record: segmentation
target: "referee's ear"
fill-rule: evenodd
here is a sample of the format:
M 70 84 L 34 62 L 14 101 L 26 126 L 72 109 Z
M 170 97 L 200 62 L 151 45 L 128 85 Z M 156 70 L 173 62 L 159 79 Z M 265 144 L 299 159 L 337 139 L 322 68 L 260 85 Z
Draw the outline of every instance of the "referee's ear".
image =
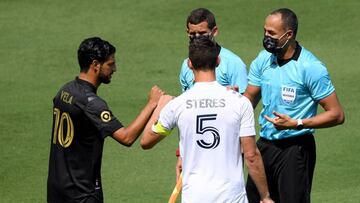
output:
M 218 27 L 216 26 L 212 29 L 212 33 L 213 37 L 216 37 L 219 33 Z
M 190 59 L 191 58 L 188 58 L 187 63 L 188 67 L 192 70 L 194 69 L 193 65 Z

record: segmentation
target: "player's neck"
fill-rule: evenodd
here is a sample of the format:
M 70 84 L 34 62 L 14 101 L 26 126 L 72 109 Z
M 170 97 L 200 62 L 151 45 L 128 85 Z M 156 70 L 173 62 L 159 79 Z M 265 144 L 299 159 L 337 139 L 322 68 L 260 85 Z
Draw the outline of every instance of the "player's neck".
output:
M 91 76 L 91 74 L 82 72 L 80 72 L 79 77 L 78 75 L 79 79 L 80 79 L 88 82 L 92 84 L 97 88 L 98 88 L 100 84 L 97 79 L 96 77 Z
M 194 69 L 194 76 L 195 82 L 212 82 L 216 80 L 215 71 L 208 70 L 206 71 L 201 71 L 203 70 L 195 71 Z

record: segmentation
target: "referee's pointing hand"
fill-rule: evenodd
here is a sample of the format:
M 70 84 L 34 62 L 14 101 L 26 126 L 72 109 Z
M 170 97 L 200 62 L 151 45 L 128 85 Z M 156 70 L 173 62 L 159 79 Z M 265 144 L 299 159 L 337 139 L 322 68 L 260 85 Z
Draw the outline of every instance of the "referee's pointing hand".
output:
M 295 119 L 293 119 L 287 115 L 285 114 L 283 114 L 273 111 L 273 113 L 275 116 L 276 117 L 272 118 L 266 115 L 264 115 L 265 119 L 273 124 L 277 130 L 294 129 L 296 128 L 297 122 Z

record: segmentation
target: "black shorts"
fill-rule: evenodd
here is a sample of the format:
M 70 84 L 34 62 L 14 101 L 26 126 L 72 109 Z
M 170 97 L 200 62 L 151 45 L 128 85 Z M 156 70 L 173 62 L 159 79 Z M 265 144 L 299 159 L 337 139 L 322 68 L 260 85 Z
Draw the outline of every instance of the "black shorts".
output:
M 305 135 L 273 141 L 261 138 L 257 141 L 257 145 L 261 153 L 264 164 L 270 195 L 273 200 L 278 203 L 310 203 L 310 195 L 313 175 L 316 159 L 316 149 L 314 137 L 312 134 Z M 260 199 L 259 194 L 255 185 L 250 176 L 248 176 L 246 187 L 249 203 L 259 203 Z
M 95 191 L 93 195 L 89 195 L 84 202 L 85 203 L 101 203 L 105 202 L 103 200 L 103 194 L 102 189 L 95 189 Z
M 81 197 L 74 199 L 64 199 L 64 197 L 57 197 L 51 196 L 51 198 L 48 196 L 47 202 L 50 203 L 61 203 L 65 202 L 74 203 L 103 203 L 103 193 L 101 189 L 96 189 L 93 193 L 89 194 L 85 194 Z

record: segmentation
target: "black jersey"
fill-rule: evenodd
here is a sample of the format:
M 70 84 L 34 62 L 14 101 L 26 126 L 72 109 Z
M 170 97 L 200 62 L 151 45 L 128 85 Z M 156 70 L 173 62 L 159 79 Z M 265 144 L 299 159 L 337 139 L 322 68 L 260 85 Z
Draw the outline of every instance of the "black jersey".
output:
M 94 198 L 102 200 L 101 178 L 100 174 L 103 146 L 105 137 L 112 135 L 115 131 L 123 126 L 112 113 L 104 100 L 97 96 L 95 86 L 83 80 L 77 78 L 62 87 L 53 100 L 53 126 L 51 143 L 47 189 L 47 198 L 48 202 L 82 202 L 90 198 Z

